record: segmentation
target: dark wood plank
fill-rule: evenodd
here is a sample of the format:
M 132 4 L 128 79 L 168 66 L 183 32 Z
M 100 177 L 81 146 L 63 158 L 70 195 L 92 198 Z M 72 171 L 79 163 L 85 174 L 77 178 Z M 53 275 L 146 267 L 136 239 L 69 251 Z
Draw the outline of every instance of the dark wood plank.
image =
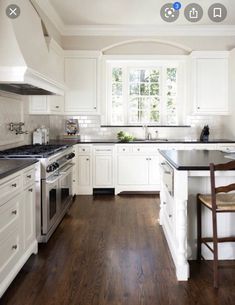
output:
M 78 196 L 69 213 L 62 222 L 48 243 L 40 246 L 39 254 L 30 258 L 0 301 L 0 305 L 140 305 L 184 305 L 195 304 L 199 305 L 218 304 L 228 305 L 235 304 L 235 270 L 230 268 L 221 268 L 221 284 L 217 293 L 213 288 L 211 262 L 191 262 L 191 279 L 187 282 L 177 282 L 174 268 L 162 230 L 157 221 L 158 215 L 158 200 L 156 196 L 130 196 L 98 196 L 94 198 L 90 196 Z

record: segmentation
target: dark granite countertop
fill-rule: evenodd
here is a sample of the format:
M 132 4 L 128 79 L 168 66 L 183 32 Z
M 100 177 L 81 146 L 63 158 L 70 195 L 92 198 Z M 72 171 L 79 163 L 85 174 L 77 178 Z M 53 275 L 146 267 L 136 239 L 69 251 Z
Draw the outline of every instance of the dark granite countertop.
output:
M 159 150 L 160 154 L 174 167 L 178 170 L 209 170 L 209 164 L 212 163 L 218 164 L 222 163 L 226 163 L 233 160 L 224 156 L 228 156 L 228 154 L 217 150 L 187 150 Z
M 21 170 L 33 164 L 39 161 L 35 159 L 0 159 L 0 179 L 4 178 Z
M 65 144 L 69 145 L 80 144 L 178 144 L 182 143 L 185 144 L 208 144 L 229 143 L 235 143 L 235 140 L 229 139 L 212 139 L 207 142 L 201 142 L 200 140 L 196 139 L 189 140 L 179 139 L 164 139 L 158 138 L 160 139 L 150 140 L 136 140 L 129 142 L 120 142 L 119 140 L 115 139 L 90 139 L 85 140 L 71 139 L 51 140 L 49 144 Z

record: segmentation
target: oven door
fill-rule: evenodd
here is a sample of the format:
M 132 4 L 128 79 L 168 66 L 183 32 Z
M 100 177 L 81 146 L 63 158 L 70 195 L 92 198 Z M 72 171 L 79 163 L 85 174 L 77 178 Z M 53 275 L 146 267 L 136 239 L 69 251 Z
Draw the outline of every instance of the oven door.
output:
M 46 180 L 42 180 L 42 234 L 47 234 L 50 230 L 57 219 L 59 215 L 60 211 L 60 206 L 59 185 L 59 181 L 61 177 L 61 175 L 55 175 Z
M 73 173 L 73 168 L 74 164 L 67 164 L 67 165 L 60 169 L 61 179 L 60 177 L 59 186 L 60 206 L 60 212 L 63 213 L 68 207 L 72 201 L 72 193 Z

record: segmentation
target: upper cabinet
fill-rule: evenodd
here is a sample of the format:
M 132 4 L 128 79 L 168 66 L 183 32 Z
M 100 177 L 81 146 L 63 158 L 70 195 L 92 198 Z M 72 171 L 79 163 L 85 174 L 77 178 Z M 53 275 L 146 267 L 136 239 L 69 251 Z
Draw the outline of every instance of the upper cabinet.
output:
M 194 103 L 194 113 L 200 115 L 227 115 L 229 111 L 228 106 L 228 58 L 229 52 L 223 52 L 192 52 L 192 96 Z
M 32 96 L 30 97 L 29 106 L 29 114 L 40 114 L 47 115 L 45 114 L 51 115 L 55 114 L 59 115 L 63 115 L 64 113 L 64 96 L 51 95 L 49 96 Z
M 65 59 L 65 82 L 67 87 L 67 91 L 65 95 L 65 113 L 70 114 L 81 114 L 79 113 L 96 114 L 97 112 L 97 74 L 98 58 L 97 56 L 89 57 L 81 56 L 77 55 L 69 56 L 69 52 Z

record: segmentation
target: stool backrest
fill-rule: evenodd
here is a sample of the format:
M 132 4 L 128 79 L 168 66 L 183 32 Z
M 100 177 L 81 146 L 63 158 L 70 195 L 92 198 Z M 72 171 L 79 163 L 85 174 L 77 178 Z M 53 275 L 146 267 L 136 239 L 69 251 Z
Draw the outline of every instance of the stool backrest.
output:
M 215 182 L 215 171 L 220 171 L 235 170 L 235 160 L 222 164 L 218 164 L 210 163 L 210 175 L 211 187 L 212 205 L 212 209 L 216 209 L 217 208 L 216 203 L 216 194 L 219 193 L 227 193 L 233 191 L 235 191 L 235 183 L 230 184 L 216 187 Z

